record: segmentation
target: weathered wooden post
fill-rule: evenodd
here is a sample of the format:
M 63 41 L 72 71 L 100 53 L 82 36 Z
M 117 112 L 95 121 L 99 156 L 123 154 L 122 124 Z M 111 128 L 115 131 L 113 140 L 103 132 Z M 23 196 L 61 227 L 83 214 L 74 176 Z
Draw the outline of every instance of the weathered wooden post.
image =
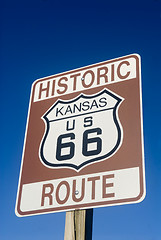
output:
M 92 231 L 93 213 L 93 209 L 88 209 L 90 210 L 77 210 L 66 212 L 66 216 L 65 231 L 64 240 L 92 240 Z

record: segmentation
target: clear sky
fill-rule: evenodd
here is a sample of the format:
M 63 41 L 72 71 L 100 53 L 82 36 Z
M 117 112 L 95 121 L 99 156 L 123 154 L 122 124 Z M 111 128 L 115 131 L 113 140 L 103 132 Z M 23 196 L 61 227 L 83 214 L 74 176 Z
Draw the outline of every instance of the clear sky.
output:
M 145 200 L 138 204 L 132 204 L 94 209 L 93 230 L 93 240 L 161 240 L 161 157 L 161 49 L 161 0 L 111 1 L 84 1 L 26 0 L 22 1 L 0 0 L 0 30 L 1 36 L 0 40 L 1 104 L 1 116 L 0 121 L 1 131 L 0 186 L 0 239 L 5 240 L 44 240 L 52 239 L 57 240 L 64 239 L 65 213 L 55 213 L 19 218 L 14 213 L 25 130 L 31 85 L 36 79 L 84 66 L 138 52 L 142 60 L 142 81 L 144 137 L 145 153 L 146 187 L 147 194 Z

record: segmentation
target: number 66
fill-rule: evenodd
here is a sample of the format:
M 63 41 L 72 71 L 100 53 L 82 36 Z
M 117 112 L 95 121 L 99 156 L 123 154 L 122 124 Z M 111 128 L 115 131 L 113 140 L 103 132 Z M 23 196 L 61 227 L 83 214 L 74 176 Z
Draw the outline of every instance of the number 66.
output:
M 84 131 L 83 135 L 82 148 L 82 154 L 85 156 L 89 156 L 98 155 L 102 150 L 102 139 L 99 137 L 89 137 L 89 134 L 94 133 L 98 134 L 96 135 L 101 135 L 102 133 L 102 132 L 101 128 L 93 128 L 85 131 Z M 60 161 L 65 160 L 67 160 L 72 159 L 75 153 L 75 143 L 72 141 L 63 143 L 63 140 L 67 138 L 70 138 L 70 140 L 74 140 L 75 138 L 75 134 L 73 133 L 66 133 L 68 134 L 63 134 L 59 136 L 57 140 L 56 159 Z M 62 154 L 62 150 L 65 148 L 69 148 L 69 153 L 64 155 Z M 93 144 L 92 143 L 96 145 L 96 148 L 91 150 L 88 149 L 89 144 Z

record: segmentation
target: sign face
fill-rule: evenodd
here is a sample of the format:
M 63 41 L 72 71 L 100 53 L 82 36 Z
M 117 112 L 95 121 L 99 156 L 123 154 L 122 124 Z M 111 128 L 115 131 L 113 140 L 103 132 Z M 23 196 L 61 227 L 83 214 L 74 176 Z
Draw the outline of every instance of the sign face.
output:
M 26 132 L 24 146 L 16 206 L 16 212 L 17 216 L 25 216 L 46 213 L 98 207 L 141 202 L 145 196 L 145 182 L 143 144 L 141 87 L 140 58 L 137 54 L 131 55 L 81 68 L 52 76 L 40 79 L 34 82 L 32 87 Z

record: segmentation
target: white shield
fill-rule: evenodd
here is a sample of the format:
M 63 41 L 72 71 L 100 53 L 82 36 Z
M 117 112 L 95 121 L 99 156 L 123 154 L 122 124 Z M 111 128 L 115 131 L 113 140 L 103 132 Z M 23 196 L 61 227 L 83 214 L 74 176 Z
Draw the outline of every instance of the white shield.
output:
M 94 95 L 88 95 L 80 94 L 77 98 L 66 101 L 58 100 L 45 114 L 42 118 L 45 122 L 46 128 L 44 136 L 40 145 L 40 157 L 43 163 L 48 167 L 56 168 L 61 167 L 67 167 L 72 168 L 78 171 L 85 166 L 96 162 L 105 160 L 115 153 L 119 148 L 121 144 L 123 136 L 122 128 L 118 116 L 118 108 L 123 99 L 123 98 L 104 88 L 104 90 Z

